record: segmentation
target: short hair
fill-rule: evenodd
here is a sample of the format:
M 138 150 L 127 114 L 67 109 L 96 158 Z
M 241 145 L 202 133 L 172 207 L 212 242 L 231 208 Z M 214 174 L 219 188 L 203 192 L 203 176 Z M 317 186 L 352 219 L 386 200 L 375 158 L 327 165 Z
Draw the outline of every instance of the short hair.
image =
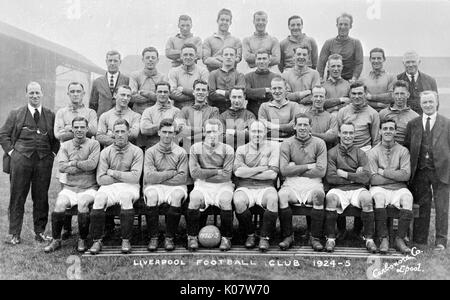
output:
M 265 131 L 267 132 L 267 125 L 263 122 L 259 120 L 255 119 L 251 119 L 249 122 L 248 129 L 250 130 L 254 123 L 257 123 L 263 126 Z
M 108 56 L 113 56 L 118 55 L 119 57 L 120 60 L 121 58 L 121 56 L 120 52 L 119 52 L 116 50 L 111 50 L 106 53 L 106 58 L 108 58 Z
M 116 120 L 113 126 L 113 132 L 115 128 L 115 127 L 119 125 L 125 125 L 128 131 L 130 128 L 130 126 L 127 120 L 125 119 L 119 119 L 117 120 Z
M 237 49 L 233 47 L 229 46 L 227 46 L 223 48 L 221 52 L 222 56 L 223 55 L 224 51 L 228 49 L 232 49 L 234 52 L 236 56 L 237 54 Z
M 314 93 L 314 89 L 321 89 L 325 91 L 325 96 L 327 93 L 327 91 L 325 87 L 321 85 L 315 85 L 311 90 L 312 94 Z
M 435 100 L 436 100 L 436 101 L 439 106 L 439 96 L 437 92 L 431 90 L 427 90 L 420 93 L 420 102 L 424 96 L 433 95 Z
M 332 60 L 341 60 L 339 61 L 343 62 L 343 57 L 339 54 L 335 53 L 335 54 L 330 55 L 328 58 L 327 62 L 330 62 Z
M 75 85 L 79 85 L 81 86 L 83 91 L 84 91 L 84 86 L 83 84 L 79 82 L 73 81 L 74 82 L 70 82 L 67 87 L 68 92 L 69 91 L 71 86 Z
M 420 57 L 418 53 L 417 52 L 413 50 L 408 50 L 410 51 L 405 52 L 402 59 L 404 61 L 406 56 L 416 56 L 419 61 L 420 59 Z
M 288 26 L 289 26 L 291 21 L 295 19 L 300 19 L 303 26 L 303 20 L 300 16 L 296 15 L 294 15 L 292 16 L 288 19 Z
M 405 88 L 408 92 L 409 90 L 409 83 L 406 81 L 402 80 L 398 80 L 394 82 L 393 86 L 393 90 L 396 90 L 394 89 L 398 87 L 402 87 Z
M 194 49 L 197 54 L 197 48 L 194 44 L 190 43 L 187 43 L 183 45 L 181 49 L 181 51 L 182 53 L 184 49 L 189 48 Z
M 380 129 L 381 129 L 383 124 L 390 122 L 394 123 L 394 128 L 397 129 L 397 122 L 391 117 L 387 117 L 389 118 L 382 118 L 380 121 Z
M 342 123 L 339 127 L 339 129 L 338 127 L 339 132 L 341 132 L 341 127 L 345 125 L 352 126 L 354 129 L 355 131 L 355 124 L 350 122 L 344 122 L 346 123 Z
M 341 15 L 337 17 L 336 22 L 337 25 L 339 23 L 339 19 L 342 18 L 348 18 L 350 21 L 350 26 L 352 26 L 353 22 L 353 16 L 351 14 L 347 13 L 342 13 Z
M 170 83 L 169 83 L 166 81 L 160 81 L 156 83 L 155 86 L 155 91 L 157 90 L 159 86 L 167 86 L 169 90 L 170 93 L 171 89 Z
M 233 87 L 232 87 L 230 91 L 229 97 L 231 100 L 231 92 L 234 90 L 239 90 L 243 92 L 243 95 L 245 99 L 246 97 L 246 91 L 245 87 L 241 86 L 235 86 Z
M 196 79 L 193 84 L 193 89 L 195 89 L 196 85 L 200 84 L 208 86 L 208 83 L 205 81 L 201 79 Z
M 214 119 L 207 119 L 204 124 L 204 128 L 206 131 L 206 126 L 209 125 L 218 125 L 220 133 L 221 132 L 223 132 L 223 126 L 222 122 L 218 119 L 216 118 L 212 118 Z
M 385 51 L 381 48 L 374 48 L 370 51 L 369 58 L 371 57 L 373 53 L 382 53 L 383 59 L 386 59 L 385 55 Z
M 304 45 L 296 47 L 293 49 L 293 51 L 295 55 L 298 49 L 306 49 L 309 56 L 310 54 L 311 50 L 308 46 Z
M 118 92 L 120 88 L 126 89 L 130 91 L 132 91 L 131 87 L 128 85 L 121 85 L 116 88 L 114 93 L 117 93 Z
M 73 127 L 75 122 L 85 122 L 87 128 L 89 124 L 88 125 L 88 120 L 85 118 L 81 116 L 78 116 L 73 119 L 71 125 L 72 123 L 72 127 Z
M 264 15 L 264 16 L 268 17 L 268 14 L 266 12 L 262 11 L 258 11 L 254 13 L 253 18 L 254 19 L 257 17 L 255 16 L 260 16 Z
M 260 48 L 260 49 L 257 50 L 256 55 L 257 56 L 259 54 L 268 54 L 266 55 L 270 56 L 270 52 L 268 50 Z
M 181 15 L 179 18 L 179 23 L 182 21 L 190 21 L 192 24 L 192 18 L 190 16 L 186 15 Z
M 218 12 L 217 21 L 219 20 L 221 15 L 226 15 L 230 16 L 231 20 L 232 18 L 232 14 L 231 10 L 224 8 L 222 9 Z
M 167 118 L 162 120 L 161 121 L 159 126 L 159 130 L 160 130 L 164 127 L 170 127 L 174 126 L 174 120 L 172 119 Z
M 42 86 L 37 82 L 31 81 L 33 82 L 29 82 L 26 86 L 26 92 L 28 92 L 28 90 L 29 86 L 33 85 L 37 85 L 40 86 L 42 92 Z
M 286 85 L 287 87 L 286 81 L 283 77 L 279 76 L 274 77 L 271 81 L 271 85 L 273 82 L 283 82 L 286 88 Z
M 350 85 L 350 91 L 355 88 L 362 87 L 363 87 L 365 92 L 367 92 L 367 86 L 364 84 L 365 83 L 359 80 L 358 80 L 354 82 Z
M 145 53 L 148 52 L 155 52 L 158 58 L 159 58 L 159 54 L 158 50 L 154 47 L 149 47 L 145 48 L 142 52 L 142 57 L 144 57 Z
M 304 113 L 300 113 L 295 116 L 294 124 L 297 125 L 297 119 L 301 118 L 305 118 L 309 120 L 309 125 L 313 124 L 312 123 L 312 119 L 310 115 Z

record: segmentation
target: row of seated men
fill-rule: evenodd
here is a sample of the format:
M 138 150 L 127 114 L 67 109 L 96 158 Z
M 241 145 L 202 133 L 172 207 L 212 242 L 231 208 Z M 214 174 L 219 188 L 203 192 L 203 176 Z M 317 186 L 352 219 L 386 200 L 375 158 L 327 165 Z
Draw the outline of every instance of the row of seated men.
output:
M 128 141 L 133 132 L 130 124 L 123 118 L 116 120 L 111 128 L 113 142 L 100 153 L 100 144 L 93 139 L 85 139 L 90 125 L 84 117 L 77 117 L 71 121 L 74 139 L 63 143 L 58 156 L 59 170 L 67 175 L 67 180 L 57 200 L 55 211 L 52 215 L 53 242 L 45 249 L 48 253 L 61 247 L 61 232 L 66 209 L 78 204 L 80 233 L 79 250 L 86 251 L 86 239 L 89 231 L 94 242 L 89 251 L 94 254 L 101 252 L 106 208 L 120 203 L 121 213 L 122 252 L 127 253 L 131 251 L 130 239 L 134 217 L 133 202 L 139 198 L 140 192 L 139 178 L 144 167 L 144 194 L 147 207 L 146 214 L 150 237 L 149 251 L 155 251 L 158 246 L 158 206 L 165 202 L 170 205 L 167 215 L 166 250 L 173 250 L 175 246 L 173 240 L 181 215 L 180 206 L 187 197 L 188 173 L 194 181 L 194 188 L 190 195 L 187 214 L 188 249 L 194 250 L 198 248 L 198 238 L 200 211 L 211 205 L 221 208 L 221 228 L 222 238 L 220 250 L 230 250 L 233 220 L 232 201 L 236 209 L 236 216 L 248 235 L 245 245 L 250 248 L 254 247 L 256 241 L 249 208 L 256 204 L 265 208 L 259 248 L 262 252 L 269 248 L 269 239 L 279 216 L 283 240 L 279 245 L 281 249 L 287 249 L 293 244 L 291 204 L 304 204 L 312 206 L 311 243 L 314 250 L 321 251 L 324 223 L 327 238 L 326 251 L 333 251 L 335 244 L 335 229 L 337 216 L 350 204 L 361 208 L 367 249 L 373 253 L 378 250 L 373 238 L 376 223 L 377 234 L 381 239 L 380 252 L 387 253 L 389 246 L 386 223 L 386 205 L 393 205 L 401 209 L 398 235 L 395 241 L 397 249 L 403 253 L 410 252 L 404 241 L 412 216 L 412 194 L 405 188 L 410 176 L 409 151 L 395 141 L 397 123 L 390 119 L 377 124 L 380 128 L 382 142 L 366 153 L 354 144 L 357 128 L 352 122 L 342 122 L 339 128 L 340 144 L 327 152 L 326 143 L 320 138 L 312 136 L 312 116 L 302 113 L 294 116 L 294 122 L 290 125 L 295 135 L 284 140 L 280 146 L 278 137 L 266 140 L 267 130 L 281 129 L 283 124 L 275 124 L 264 120 L 252 122 L 249 126 L 250 142 L 238 148 L 235 156 L 233 147 L 220 142 L 223 135 L 223 123 L 216 119 L 209 119 L 204 122 L 204 140 L 190 147 L 189 154 L 176 144 L 176 132 L 184 130 L 172 119 L 163 119 L 158 126 L 159 142 L 145 152 L 145 160 L 141 149 Z M 285 180 L 278 193 L 273 183 L 279 172 Z M 322 180 L 325 176 L 333 188 L 325 195 Z M 273 88 L 275 101 L 277 97 L 276 83 L 281 83 L 280 88 L 285 88 L 284 81 L 275 79 Z M 363 99 L 365 87 L 355 83 L 355 90 L 362 90 L 362 95 L 354 95 Z M 233 170 L 239 187 L 235 190 L 231 178 Z M 120 105 L 121 91 L 130 91 L 122 86 L 117 93 Z M 90 214 L 88 208 L 93 202 L 93 208 Z M 371 185 L 370 191 L 366 189 L 370 181 Z M 127 106 L 127 100 L 121 104 Z M 97 184 L 101 187 L 96 191 Z

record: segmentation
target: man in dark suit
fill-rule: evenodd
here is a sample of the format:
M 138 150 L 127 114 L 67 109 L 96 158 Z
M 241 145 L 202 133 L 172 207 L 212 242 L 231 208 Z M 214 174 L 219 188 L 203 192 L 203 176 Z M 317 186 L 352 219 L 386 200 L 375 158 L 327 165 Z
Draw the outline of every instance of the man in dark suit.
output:
M 430 76 L 424 73 L 419 71 L 420 60 L 419 55 L 413 51 L 409 51 L 404 54 L 403 59 L 403 63 L 405 67 L 405 71 L 397 76 L 397 80 L 403 80 L 409 83 L 409 91 L 410 95 L 406 105 L 419 114 L 422 114 L 422 111 L 420 103 L 420 93 L 428 90 L 438 92 L 436 80 Z
M 106 53 L 106 62 L 108 71 L 105 75 L 94 80 L 92 87 L 91 96 L 89 102 L 89 108 L 94 109 L 97 113 L 98 118 L 105 112 L 110 110 L 115 106 L 115 102 L 114 93 L 117 87 L 123 85 L 129 85 L 129 78 L 121 73 L 120 73 L 119 69 L 121 62 L 121 56 L 119 52 L 113 50 Z
M 0 130 L 0 143 L 5 153 L 4 162 L 4 171 L 10 174 L 9 234 L 13 235 L 6 242 L 13 245 L 21 244 L 20 236 L 22 228 L 25 202 L 31 186 L 31 194 L 33 202 L 33 216 L 35 239 L 39 242 L 44 242 L 50 239 L 44 233 L 48 220 L 48 213 L 49 209 L 48 196 L 54 158 L 59 149 L 60 144 L 54 135 L 55 114 L 41 105 L 42 91 L 41 86 L 35 82 L 30 82 L 26 89 L 28 104 L 10 113 L 4 125 Z
M 407 131 L 405 139 L 405 146 L 410 150 L 411 164 L 411 189 L 414 195 L 414 199 L 420 206 L 420 217 L 414 221 L 414 242 L 418 244 L 427 244 L 429 229 L 431 206 L 432 198 L 434 200 L 436 215 L 436 230 L 435 251 L 441 251 L 445 249 L 447 244 L 449 200 L 450 168 L 450 120 L 437 113 L 438 103 L 438 96 L 436 92 L 432 91 L 423 91 L 420 96 L 420 104 L 423 111 L 423 115 L 409 122 L 407 126 Z

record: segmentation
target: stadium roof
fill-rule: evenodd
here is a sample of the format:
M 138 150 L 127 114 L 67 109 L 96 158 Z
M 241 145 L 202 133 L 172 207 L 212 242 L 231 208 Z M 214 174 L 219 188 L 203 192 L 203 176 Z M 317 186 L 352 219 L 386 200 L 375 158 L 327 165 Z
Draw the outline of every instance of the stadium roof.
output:
M 42 38 L 38 36 L 25 31 L 0 21 L 0 34 L 26 43 L 36 47 L 41 48 L 61 56 L 63 57 L 74 66 L 78 66 L 88 70 L 89 71 L 101 74 L 105 72 L 104 70 L 82 55 L 68 48 Z

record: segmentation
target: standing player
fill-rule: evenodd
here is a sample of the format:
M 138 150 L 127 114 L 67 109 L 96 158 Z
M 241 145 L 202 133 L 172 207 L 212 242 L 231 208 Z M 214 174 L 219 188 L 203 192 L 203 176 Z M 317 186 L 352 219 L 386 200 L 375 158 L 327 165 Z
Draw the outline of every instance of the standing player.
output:
M 279 146 L 278 142 L 266 141 L 267 130 L 263 122 L 255 121 L 250 125 L 250 142 L 238 148 L 236 154 L 234 165 L 234 172 L 237 178 L 237 183 L 238 187 L 234 194 L 233 201 L 235 206 L 237 218 L 245 230 L 247 237 L 245 244 L 246 249 L 255 247 L 255 230 L 252 220 L 252 215 L 248 208 L 258 205 L 265 208 L 260 237 L 259 248 L 262 251 L 266 251 L 270 248 L 269 239 L 270 235 L 275 229 L 278 210 L 278 195 L 274 185 L 276 179 L 279 171 Z
M 87 138 L 88 128 L 88 121 L 83 117 L 75 117 L 72 122 L 72 131 L 74 135 L 73 139 L 63 143 L 58 154 L 59 171 L 63 174 L 67 174 L 67 180 L 57 198 L 54 211 L 52 214 L 52 233 L 53 239 L 51 243 L 44 249 L 46 253 L 52 252 L 61 248 L 61 233 L 67 209 L 78 205 L 78 222 L 80 238 L 78 242 L 77 252 L 85 252 L 87 248 L 86 241 L 89 231 L 89 205 L 93 203 L 97 191 L 96 172 L 100 154 L 100 144 L 95 140 Z
M 164 246 L 167 251 L 175 250 L 174 240 L 180 219 L 181 215 L 181 206 L 183 201 L 187 199 L 187 187 L 186 185 L 188 173 L 188 159 L 186 151 L 174 143 L 175 133 L 175 127 L 173 119 L 165 119 L 160 122 L 158 134 L 160 138 L 160 142 L 146 151 L 145 155 L 144 176 L 144 193 L 147 209 L 146 213 L 147 225 L 149 233 L 150 242 L 148 246 L 149 251 L 156 251 L 158 246 L 159 224 L 159 206 L 166 203 L 170 206 L 166 215 L 166 232 Z
M 412 211 L 413 205 L 413 197 L 411 193 L 407 188 L 407 183 L 410 179 L 411 169 L 410 155 L 408 149 L 402 146 L 395 141 L 396 127 L 395 121 L 390 120 L 386 120 L 381 123 L 381 143 L 368 152 L 371 175 L 371 191 L 375 205 L 375 222 L 378 237 L 381 239 L 380 249 L 380 253 L 384 254 L 388 252 L 389 246 L 386 206 L 391 205 L 400 210 L 400 215 L 397 234 L 395 241 L 395 246 L 397 250 L 404 254 L 408 254 L 411 250 L 406 245 L 404 239 L 406 237 L 413 215 Z
M 362 209 L 361 217 L 364 227 L 364 234 L 366 241 L 366 247 L 371 254 L 376 252 L 377 248 L 373 240 L 374 230 L 374 216 L 372 196 L 366 188 L 369 183 L 370 179 L 369 163 L 365 152 L 354 146 L 355 126 L 349 122 L 348 124 L 342 124 L 339 129 L 340 144 L 335 147 L 328 152 L 328 163 L 326 179 L 330 185 L 330 189 L 326 196 L 326 209 L 325 232 L 327 238 L 326 247 L 326 251 L 330 252 L 334 251 L 336 237 L 335 232 L 338 214 L 342 214 L 349 205 Z
M 295 124 L 296 136 L 289 138 L 281 144 L 280 157 L 280 167 L 281 175 L 287 178 L 279 192 L 279 213 L 281 232 L 283 240 L 278 246 L 283 250 L 290 248 L 294 240 L 293 234 L 292 213 L 290 205 L 309 205 L 313 206 L 311 213 L 311 245 L 315 251 L 323 251 L 323 246 L 320 241 L 323 235 L 324 205 L 325 193 L 321 178 L 325 177 L 327 165 L 327 152 L 325 143 L 322 139 L 311 136 L 311 118 L 305 114 L 300 114 L 295 117 Z
M 190 173 L 195 182 L 194 188 L 190 195 L 190 199 L 187 215 L 188 250 L 195 251 L 198 247 L 198 240 L 200 213 L 212 205 L 220 208 L 221 230 L 222 238 L 220 246 L 220 250 L 227 251 L 231 249 L 231 241 L 233 226 L 232 197 L 233 199 L 234 186 L 231 179 L 234 157 L 234 151 L 232 147 L 220 142 L 220 138 L 223 133 L 222 123 L 216 119 L 208 119 L 205 123 L 205 141 L 195 144 L 190 148 L 189 165 Z
M 327 111 L 336 115 L 339 110 L 350 102 L 350 99 L 348 98 L 350 89 L 350 83 L 346 80 L 341 77 L 343 68 L 342 56 L 338 54 L 333 54 L 329 56 L 327 66 L 328 74 L 328 78 L 324 81 L 323 86 L 326 90 L 326 97 L 327 99 L 324 106 Z
M 130 125 L 126 120 L 122 119 L 116 121 L 113 126 L 114 139 L 114 143 L 106 148 L 101 152 L 100 159 L 97 171 L 97 183 L 101 186 L 95 197 L 94 204 L 90 217 L 91 221 L 90 233 L 94 241 L 93 245 L 89 250 L 91 254 L 98 254 L 102 249 L 102 237 L 104 233 L 105 221 L 105 210 L 115 205 L 120 205 L 121 209 L 120 218 L 122 242 L 122 253 L 126 254 L 131 252 L 131 243 L 134 215 L 133 203 L 139 199 L 140 191 L 139 181 L 141 176 L 143 165 L 143 154 L 141 149 L 129 142 L 130 130 Z

